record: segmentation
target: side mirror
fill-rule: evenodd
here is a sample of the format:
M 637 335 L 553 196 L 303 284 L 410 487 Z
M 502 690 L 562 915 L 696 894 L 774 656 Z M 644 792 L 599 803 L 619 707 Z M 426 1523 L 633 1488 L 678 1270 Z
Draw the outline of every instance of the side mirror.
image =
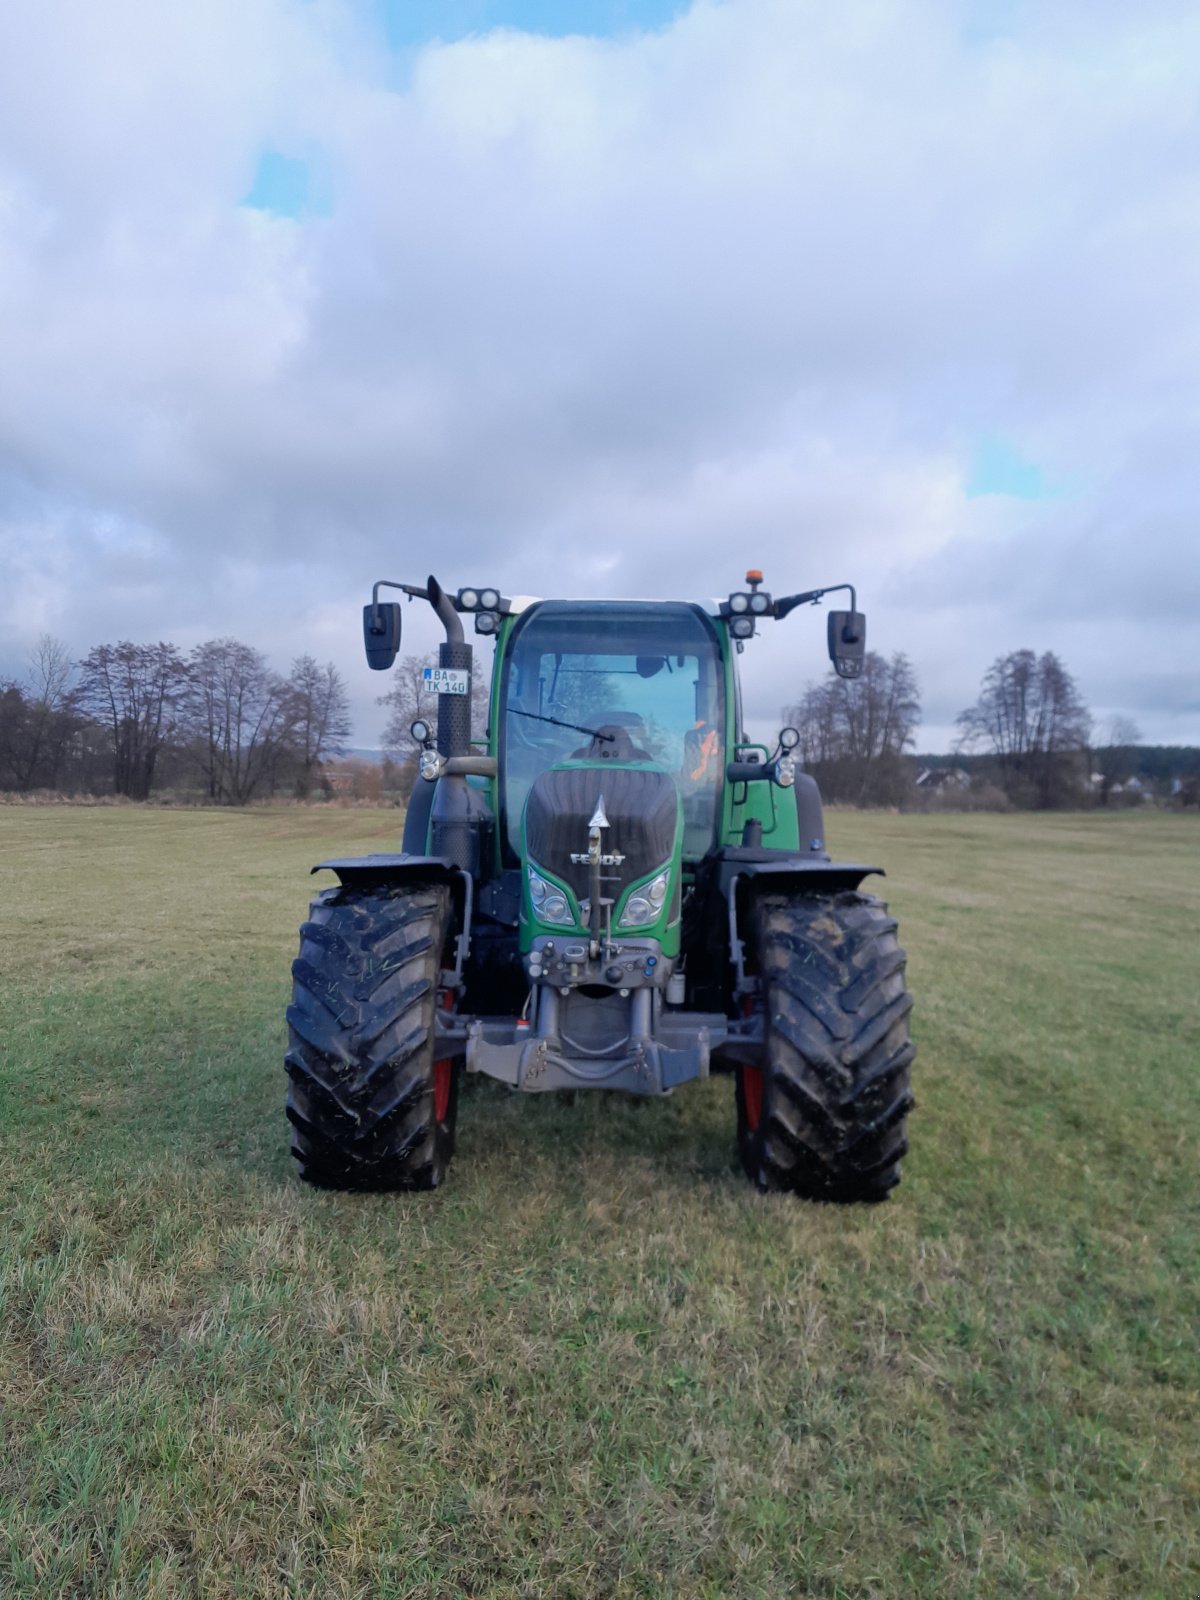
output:
M 836 672 L 842 678 L 851 679 L 859 677 L 863 669 L 866 636 L 865 615 L 856 611 L 830 611 L 828 615 L 828 652 Z
M 366 604 L 363 609 L 363 628 L 365 649 L 368 666 L 374 670 L 386 670 L 393 665 L 400 646 L 402 622 L 401 606 L 398 602 Z

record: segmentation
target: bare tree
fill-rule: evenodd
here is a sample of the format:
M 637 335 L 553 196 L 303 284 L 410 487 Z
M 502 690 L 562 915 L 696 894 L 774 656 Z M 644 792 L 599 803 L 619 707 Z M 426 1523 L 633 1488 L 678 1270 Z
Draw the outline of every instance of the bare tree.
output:
M 321 667 L 311 655 L 304 655 L 293 661 L 288 687 L 291 699 L 290 718 L 295 753 L 299 768 L 297 788 L 302 797 L 309 793 L 321 761 L 343 754 L 351 733 L 349 702 L 343 681 L 332 661 Z
M 434 724 L 437 711 L 437 696 L 426 689 L 423 680 L 423 669 L 434 662 L 433 656 L 406 655 L 398 659 L 393 671 L 391 686 L 386 693 L 378 697 L 377 703 L 389 711 L 382 738 L 382 745 L 387 758 L 401 765 L 412 755 L 412 744 L 409 727 L 416 718 L 423 718 Z
M 1037 657 L 1032 650 L 1022 649 L 998 658 L 985 674 L 977 702 L 959 714 L 960 748 L 985 748 L 995 757 L 1001 781 L 1011 800 L 1047 807 L 1063 803 L 1075 792 L 1091 729 L 1091 717 L 1069 672 L 1052 651 Z
M 202 769 L 211 799 L 237 805 L 245 804 L 272 779 L 291 746 L 293 701 L 287 682 L 270 670 L 261 652 L 228 637 L 195 646 L 189 658 L 188 727 L 193 752 Z
M 0 786 L 7 789 L 26 787 L 23 781 L 27 768 L 25 753 L 28 709 L 23 691 L 19 683 L 9 680 L 0 685 Z
M 387 758 L 400 766 L 412 756 L 411 723 L 421 717 L 435 727 L 437 718 L 438 696 L 428 691 L 423 680 L 424 669 L 437 665 L 436 655 L 423 656 L 409 655 L 400 658 L 394 670 L 392 688 L 378 699 L 378 704 L 388 708 L 389 714 L 382 738 L 383 749 Z M 472 726 L 476 737 L 482 737 L 487 725 L 490 691 L 490 679 L 486 665 L 481 670 L 478 665 L 472 674 Z
M 14 787 L 25 792 L 35 787 L 58 787 L 63 760 L 77 720 L 78 702 L 75 666 L 62 642 L 47 634 L 41 636 L 33 650 L 24 682 L 6 685 L 4 714 L 0 721 L 0 767 Z
M 174 734 L 176 717 L 187 678 L 187 667 L 174 646 L 163 642 L 140 646 L 125 640 L 115 645 L 94 646 L 81 665 L 80 701 L 104 724 L 110 739 L 115 792 L 136 799 L 146 799 L 152 788 L 158 756 Z
M 785 725 L 794 725 L 801 735 L 797 753 L 804 767 L 811 770 L 838 757 L 840 753 L 839 702 L 835 682 L 824 681 L 808 686 L 799 702 L 782 710 L 781 716 Z
M 1100 803 L 1108 806 L 1114 785 L 1126 783 L 1134 773 L 1137 761 L 1136 747 L 1142 742 L 1141 730 L 1132 718 L 1122 715 L 1115 715 L 1106 720 L 1102 732 L 1102 742 L 1095 748 L 1095 759 L 1101 777 Z
M 861 677 L 845 680 L 831 672 L 828 678 L 808 688 L 798 703 L 784 710 L 784 720 L 795 724 L 801 735 L 799 753 L 804 766 L 814 773 L 828 798 L 878 804 L 894 804 L 902 800 L 909 780 L 901 757 L 914 740 L 921 712 L 918 682 L 908 658 L 900 652 L 887 659 L 872 651 L 865 658 Z

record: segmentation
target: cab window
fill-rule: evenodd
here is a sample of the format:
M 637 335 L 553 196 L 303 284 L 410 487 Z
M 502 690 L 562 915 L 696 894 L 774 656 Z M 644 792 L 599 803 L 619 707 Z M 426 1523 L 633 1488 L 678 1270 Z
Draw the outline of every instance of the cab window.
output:
M 522 811 L 528 791 L 538 774 L 560 761 L 587 758 L 597 733 L 607 729 L 606 747 L 620 749 L 623 759 L 649 762 L 675 777 L 681 791 L 685 824 L 684 855 L 697 860 L 713 844 L 725 754 L 721 656 L 714 626 L 699 608 L 677 603 L 627 602 L 563 603 L 540 602 L 519 621 L 509 640 L 503 678 L 503 715 L 500 742 L 502 794 L 509 857 L 519 855 Z

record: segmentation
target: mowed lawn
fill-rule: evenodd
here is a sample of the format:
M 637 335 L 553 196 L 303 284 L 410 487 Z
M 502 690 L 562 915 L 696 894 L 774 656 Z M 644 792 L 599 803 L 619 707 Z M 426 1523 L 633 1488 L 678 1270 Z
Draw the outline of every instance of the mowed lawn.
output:
M 294 1178 L 283 1111 L 283 1014 L 310 863 L 325 853 L 390 847 L 397 813 L 314 809 L 246 812 L 2 808 L 0 1252 L 0 1595 L 50 1597 L 803 1596 L 1192 1596 L 1200 1594 L 1200 823 L 1195 816 L 831 817 L 836 851 L 887 866 L 886 895 L 902 920 L 919 1053 L 905 1182 L 884 1207 L 835 1210 L 755 1193 L 733 1168 L 733 1087 L 719 1078 L 641 1107 L 602 1095 L 521 1098 L 484 1082 L 465 1095 L 450 1186 L 431 1196 L 357 1198 L 306 1191 Z

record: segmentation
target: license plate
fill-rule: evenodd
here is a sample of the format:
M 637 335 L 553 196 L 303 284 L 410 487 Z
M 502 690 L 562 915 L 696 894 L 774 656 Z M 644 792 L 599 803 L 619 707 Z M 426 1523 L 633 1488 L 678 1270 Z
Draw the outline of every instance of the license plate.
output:
M 470 675 L 468 670 L 464 669 L 426 667 L 422 670 L 424 687 L 428 692 L 447 695 L 467 696 L 470 691 Z

